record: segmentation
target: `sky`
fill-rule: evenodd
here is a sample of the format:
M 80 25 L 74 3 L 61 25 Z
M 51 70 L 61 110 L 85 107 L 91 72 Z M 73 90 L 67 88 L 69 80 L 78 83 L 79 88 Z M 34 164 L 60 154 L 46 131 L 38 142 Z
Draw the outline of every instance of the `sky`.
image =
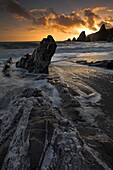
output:
M 97 31 L 103 23 L 106 25 L 106 28 L 113 28 L 113 0 L 57 0 L 0 0 L 0 41 L 39 41 L 48 35 L 52 35 L 55 40 L 65 40 L 69 38 L 78 37 L 81 31 L 85 31 L 87 35 Z

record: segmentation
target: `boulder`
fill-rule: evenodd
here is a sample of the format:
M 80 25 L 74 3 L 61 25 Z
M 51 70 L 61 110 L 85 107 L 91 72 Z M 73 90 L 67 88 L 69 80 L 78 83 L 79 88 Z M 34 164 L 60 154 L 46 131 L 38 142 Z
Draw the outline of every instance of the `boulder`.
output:
M 86 40 L 86 36 L 85 31 L 82 31 L 77 39 L 77 41 L 79 41 L 82 42 L 80 41 L 85 42 Z
M 27 54 L 18 61 L 16 63 L 16 67 L 19 67 L 24 68 L 28 70 L 28 72 L 41 73 L 49 74 L 48 73 L 48 68 L 51 62 L 51 59 L 55 52 L 57 46 L 55 41 L 51 35 L 48 35 L 48 37 L 43 39 L 38 46 L 33 52 L 32 55 Z

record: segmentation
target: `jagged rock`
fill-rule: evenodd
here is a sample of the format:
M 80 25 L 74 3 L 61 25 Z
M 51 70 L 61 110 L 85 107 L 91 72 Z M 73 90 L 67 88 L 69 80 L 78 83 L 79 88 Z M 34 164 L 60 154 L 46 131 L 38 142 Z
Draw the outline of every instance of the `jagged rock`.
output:
M 82 31 L 77 39 L 77 41 L 81 41 L 85 42 L 86 40 L 86 36 L 85 31 Z
M 43 73 L 49 74 L 48 73 L 48 68 L 50 64 L 52 56 L 54 55 L 55 51 L 57 46 L 52 36 L 50 34 L 48 37 L 43 39 L 40 43 L 38 47 L 33 51 L 32 55 L 27 54 L 18 61 L 16 63 L 16 67 L 19 67 L 24 68 L 28 70 L 28 72 Z
M 105 24 L 103 24 L 98 32 L 88 35 L 87 38 L 88 39 L 91 41 L 107 41 L 107 40 L 109 36 L 109 34 L 106 28 L 105 29 Z

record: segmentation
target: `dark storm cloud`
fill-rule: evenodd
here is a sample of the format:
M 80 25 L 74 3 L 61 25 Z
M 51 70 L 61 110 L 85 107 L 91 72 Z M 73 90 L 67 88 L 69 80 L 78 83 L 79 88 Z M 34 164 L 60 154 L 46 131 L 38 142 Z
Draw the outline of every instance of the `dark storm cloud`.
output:
M 34 21 L 34 17 L 32 16 L 30 12 L 20 5 L 20 3 L 19 3 L 15 0 L 4 0 L 5 6 L 6 4 L 6 10 L 7 8 L 8 12 L 12 13 L 13 15 L 17 15 L 19 18 L 19 16 L 25 18 L 25 19 L 29 19 Z
M 38 9 L 36 10 L 32 10 L 30 11 L 26 9 L 22 6 L 21 5 L 20 3 L 15 0 L 4 0 L 4 4 L 8 12 L 10 12 L 14 18 L 16 18 L 18 20 L 25 20 L 23 19 L 29 20 L 35 25 L 46 25 L 46 19 L 47 21 L 46 17 L 48 13 L 49 15 L 50 11 L 50 8 L 49 10 L 47 9 L 46 8 L 45 12 L 38 11 Z M 37 16 L 34 16 L 36 15 L 37 12 Z M 35 15 L 33 14 L 35 13 Z
M 84 11 L 84 15 L 86 19 L 86 23 L 87 23 L 89 28 L 95 31 L 96 30 L 95 25 L 95 20 L 101 19 L 100 18 L 100 16 L 93 12 L 92 11 L 91 9 L 85 9 Z

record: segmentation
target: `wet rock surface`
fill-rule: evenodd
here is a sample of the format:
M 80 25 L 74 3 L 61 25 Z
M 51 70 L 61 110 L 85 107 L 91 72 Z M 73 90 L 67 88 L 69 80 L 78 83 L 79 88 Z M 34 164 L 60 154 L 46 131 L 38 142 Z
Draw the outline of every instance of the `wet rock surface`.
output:
M 93 62 L 89 62 L 85 60 L 80 60 L 82 61 L 77 61 L 76 63 L 84 65 L 92 66 L 105 68 L 108 69 L 113 69 L 113 60 L 105 60 Z
M 74 91 L 65 84 L 61 84 L 59 78 L 54 79 L 50 78 L 48 83 L 55 87 L 58 91 L 60 96 L 61 103 L 59 107 L 54 105 L 53 106 L 53 101 L 44 91 L 33 88 L 28 88 L 23 90 L 18 96 L 18 98 L 11 102 L 8 112 L 3 117 L 1 121 L 0 142 L 0 168 L 3 170 L 7 169 L 8 170 L 25 170 L 29 169 L 32 170 L 36 169 L 40 170 L 47 169 L 61 169 L 65 170 L 67 169 L 71 170 L 80 169 L 109 169 L 113 167 L 112 162 L 112 152 L 110 152 L 113 148 L 112 140 L 107 135 L 101 134 L 100 130 L 96 126 L 95 128 L 90 124 L 84 118 L 80 113 L 79 107 L 82 107 L 82 103 L 78 100 L 79 94 Z M 106 147 L 109 146 L 109 149 Z
M 55 52 L 57 46 L 52 36 L 50 34 L 48 37 L 43 39 L 40 43 L 38 47 L 33 51 L 32 55 L 27 54 L 18 61 L 16 63 L 16 67 L 19 67 L 24 68 L 28 70 L 28 72 L 40 73 L 44 73 L 48 74 L 48 68 L 51 62 L 51 59 Z
M 95 170 L 99 169 L 100 170 L 108 170 L 113 168 L 113 152 L 112 154 L 113 146 L 113 139 L 103 132 L 103 129 L 101 129 L 97 120 L 99 116 L 100 116 L 100 123 L 102 120 L 102 115 L 98 115 L 96 113 L 99 107 L 98 103 L 95 102 L 95 97 L 92 101 L 90 100 L 95 94 L 90 95 L 91 91 L 90 88 L 84 91 L 89 95 L 85 97 L 80 95 L 79 91 L 75 90 L 67 84 L 66 80 L 62 81 L 60 76 L 55 72 L 56 75 L 50 76 L 44 75 L 36 78 L 37 84 L 44 84 L 39 89 L 35 87 L 21 89 L 17 96 L 12 99 L 9 104 L 6 112 L 0 121 L 0 170 L 43 170 L 47 169 L 52 170 L 71 170 L 80 169 L 91 170 L 91 169 Z M 94 112 L 90 113 L 92 109 Z

